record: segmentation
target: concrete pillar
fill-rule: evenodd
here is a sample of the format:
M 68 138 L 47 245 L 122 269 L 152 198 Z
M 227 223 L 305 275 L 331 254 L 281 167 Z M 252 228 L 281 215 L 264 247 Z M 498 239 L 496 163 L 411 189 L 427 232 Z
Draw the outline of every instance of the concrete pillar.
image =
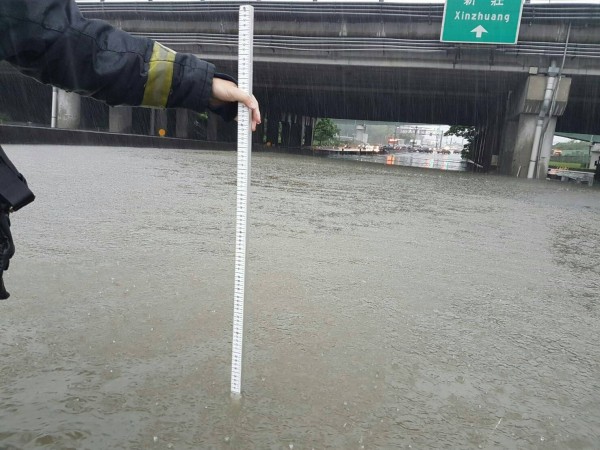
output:
M 313 131 L 315 122 L 314 118 L 307 117 L 303 117 L 303 144 L 301 145 L 308 146 L 312 146 Z
M 237 141 L 237 122 L 233 121 L 227 122 L 219 117 L 218 125 L 217 130 L 218 141 L 223 142 L 230 142 L 232 143 Z
M 279 128 L 279 124 L 278 115 L 274 113 L 269 113 L 266 118 L 266 138 L 267 142 L 269 142 L 274 146 L 278 144 Z
M 257 125 L 256 130 L 252 135 L 252 142 L 255 143 L 263 145 L 264 141 L 264 132 L 265 134 L 264 120 L 262 123 Z
M 151 136 L 153 136 L 155 133 L 156 126 L 155 125 L 156 120 L 155 109 L 151 108 L 149 110 L 149 118 L 150 116 L 149 124 L 149 128 L 147 134 Z
M 366 144 L 368 140 L 368 134 L 367 134 L 365 125 L 361 124 L 357 124 L 355 127 L 355 140 L 362 143 Z
M 296 116 L 291 124 L 290 136 L 289 145 L 292 147 L 300 147 L 302 139 L 302 117 Z
M 154 109 L 155 121 L 155 127 L 153 131 L 152 135 L 158 136 L 161 129 L 165 130 L 165 136 L 171 134 L 172 134 L 171 130 L 166 129 L 168 128 L 167 123 L 168 123 L 167 112 L 165 109 Z
M 521 114 L 516 124 L 516 132 L 510 168 L 510 171 L 506 174 L 523 178 L 527 178 L 527 174 L 532 150 L 537 123 L 538 116 L 533 114 Z M 535 178 L 545 178 L 552 149 L 552 142 L 557 120 L 555 116 L 546 122 L 546 131 L 542 138 L 539 153 L 539 160 Z
M 487 124 L 482 128 L 482 145 L 476 162 L 482 166 L 481 170 L 484 172 L 497 171 L 498 167 L 498 156 L 500 149 L 502 139 L 503 125 L 502 119 L 503 117 L 503 112 L 497 110 L 496 120 L 488 118 Z
M 537 169 L 537 173 L 536 178 L 543 179 L 547 177 L 549 163 L 552 152 L 552 147 L 553 139 L 557 121 L 557 117 L 553 117 L 548 121 L 546 123 L 546 130 L 542 141 L 539 156 L 540 154 Z
M 210 113 L 208 114 L 207 129 L 207 141 L 217 141 L 218 137 L 218 122 L 219 118 L 216 114 Z
M 538 118 L 543 101 L 547 80 L 545 75 L 534 75 L 528 77 L 525 84 L 517 94 L 513 96 L 509 104 L 507 117 L 503 128 L 501 149 L 498 159 L 499 173 L 526 179 L 532 151 Z M 557 117 L 563 114 L 567 104 L 571 79 L 563 77 L 558 85 L 552 109 L 544 124 L 544 131 L 539 150 L 536 177 L 545 178 L 552 147 L 552 143 Z
M 280 118 L 281 126 L 281 131 L 280 135 L 281 145 L 284 147 L 290 147 L 291 124 L 292 120 L 292 115 L 288 113 L 283 113 Z
M 132 108 L 127 106 L 119 106 L 115 107 L 109 107 L 109 131 L 116 133 L 131 133 L 132 127 Z
M 59 90 L 57 99 L 58 103 L 57 110 L 58 111 L 57 118 L 57 127 L 67 129 L 76 129 L 79 127 L 81 118 L 81 99 L 78 94 Z
M 176 110 L 176 123 L 175 136 L 178 138 L 188 138 L 188 130 L 189 114 L 188 110 L 180 108 Z
M 504 133 L 504 146 L 499 159 L 499 172 L 506 175 L 521 177 L 526 179 L 531 151 L 533 143 L 537 119 L 537 114 L 519 114 L 517 117 L 507 122 Z
M 289 147 L 290 145 L 291 125 L 289 122 L 285 121 L 286 122 L 281 122 L 281 145 L 284 147 Z

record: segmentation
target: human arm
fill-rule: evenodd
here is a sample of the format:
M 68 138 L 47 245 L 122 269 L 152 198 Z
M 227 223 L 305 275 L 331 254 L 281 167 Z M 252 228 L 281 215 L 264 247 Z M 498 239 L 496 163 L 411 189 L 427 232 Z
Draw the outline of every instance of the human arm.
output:
M 212 92 L 212 96 L 209 102 L 209 107 L 213 110 L 217 110 L 224 105 L 230 104 L 232 102 L 240 102 L 250 109 L 251 113 L 251 125 L 252 131 L 256 131 L 256 125 L 261 123 L 261 115 L 258 102 L 254 96 L 243 91 L 232 81 L 215 77 L 213 80 Z
M 0 0 L 0 59 L 5 59 L 25 74 L 49 84 L 115 105 L 149 106 L 162 108 L 177 107 L 203 112 L 207 107 L 214 109 L 209 103 L 241 101 L 250 107 L 253 103 L 245 93 L 231 83 L 215 76 L 215 66 L 190 54 L 175 52 L 150 39 L 135 36 L 114 27 L 104 21 L 87 19 L 83 17 L 73 0 Z M 253 127 L 261 120 L 256 102 L 253 117 Z M 234 103 L 219 111 L 223 115 L 230 109 L 235 107 Z

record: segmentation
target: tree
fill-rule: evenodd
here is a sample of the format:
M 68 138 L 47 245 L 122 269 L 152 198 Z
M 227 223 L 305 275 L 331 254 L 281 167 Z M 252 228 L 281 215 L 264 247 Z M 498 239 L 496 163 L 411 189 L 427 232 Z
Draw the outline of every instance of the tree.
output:
M 453 125 L 443 134 L 446 136 L 456 136 L 464 138 L 466 141 L 461 152 L 461 156 L 465 159 L 469 159 L 474 160 L 475 153 L 475 149 L 474 142 L 477 137 L 478 133 L 474 126 L 465 126 Z
M 319 119 L 315 126 L 313 140 L 316 145 L 338 145 L 338 138 L 340 130 L 338 126 L 329 118 L 325 118 L 323 119 Z

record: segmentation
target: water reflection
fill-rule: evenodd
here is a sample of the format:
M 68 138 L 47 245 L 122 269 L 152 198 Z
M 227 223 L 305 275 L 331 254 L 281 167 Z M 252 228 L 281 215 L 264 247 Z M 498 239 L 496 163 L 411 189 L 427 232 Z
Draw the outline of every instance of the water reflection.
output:
M 354 160 L 373 163 L 388 164 L 436 169 L 452 171 L 465 171 L 467 168 L 467 162 L 458 154 L 427 153 L 405 152 L 400 153 L 367 155 L 333 154 L 328 158 Z

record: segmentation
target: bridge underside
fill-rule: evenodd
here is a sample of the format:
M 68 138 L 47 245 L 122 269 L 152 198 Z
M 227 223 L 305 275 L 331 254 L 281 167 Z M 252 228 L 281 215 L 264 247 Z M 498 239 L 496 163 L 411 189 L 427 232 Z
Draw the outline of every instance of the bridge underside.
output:
M 557 132 L 600 134 L 600 5 L 579 5 L 564 7 L 525 5 L 517 45 L 480 45 L 439 42 L 443 6 L 415 4 L 340 4 L 255 2 L 254 91 L 266 116 L 277 117 L 286 115 L 398 122 L 484 126 L 514 120 L 511 104 L 521 95 L 531 75 L 545 75 L 552 63 L 561 68 L 561 75 L 570 78 L 570 93 L 556 125 Z M 106 3 L 81 5 L 84 16 L 106 20 L 134 34 L 152 37 L 177 51 L 193 53 L 216 64 L 219 71 L 237 74 L 237 18 L 240 2 L 162 3 Z M 6 64 L 0 64 L 0 76 L 9 89 L 0 104 L 4 109 L 14 109 L 15 118 L 27 103 L 33 110 L 24 115 L 49 117 L 50 91 L 26 81 Z M 488 139 L 486 161 L 499 152 L 501 136 L 514 128 L 497 126 L 493 138 Z M 103 107 L 89 105 L 83 109 L 88 126 L 106 127 L 107 113 L 102 111 L 102 120 L 92 114 Z M 44 103 L 36 106 L 34 100 L 22 102 L 27 96 Z
M 265 109 L 315 117 L 329 117 L 372 120 L 475 125 L 498 115 L 513 95 L 521 89 L 531 73 L 545 73 L 553 60 L 572 81 L 568 105 L 557 126 L 562 132 L 598 133 L 600 120 L 600 5 L 525 5 L 517 45 L 479 45 L 439 42 L 444 6 L 415 2 L 410 4 L 302 3 L 274 3 L 255 1 L 254 78 L 255 91 Z M 216 63 L 221 71 L 237 73 L 237 16 L 240 2 L 226 2 L 167 4 L 124 4 L 81 5 L 86 16 L 107 20 L 132 33 L 151 37 L 178 51 L 191 52 Z
M 422 68 L 322 65 L 281 64 L 258 61 L 255 65 L 255 93 L 267 108 L 274 111 L 287 111 L 306 116 L 440 124 L 473 125 L 484 122 L 490 117 L 501 117 L 504 113 L 507 103 L 522 88 L 528 77 L 528 73 L 481 71 L 453 69 L 428 69 Z M 565 132 L 599 133 L 597 101 L 600 94 L 600 80 L 591 80 L 585 77 L 576 77 L 572 82 L 570 98 L 564 114 L 559 120 L 557 130 Z M 235 73 L 237 67 L 220 61 L 219 66 Z
M 522 86 L 529 75 L 525 73 L 421 68 L 291 64 L 268 62 L 256 62 L 254 66 L 254 91 L 265 112 L 286 112 L 305 116 L 439 124 L 474 125 L 484 122 L 490 117 L 502 117 L 508 101 Z M 600 82 L 596 77 L 573 76 L 568 104 L 563 115 L 558 119 L 557 132 L 600 134 L 599 116 Z M 24 102 L 35 111 L 21 111 L 22 121 L 28 114 L 35 116 L 41 109 L 49 115 L 50 105 L 36 103 L 33 99 L 49 98 L 50 90 L 19 74 L 4 62 L 0 67 L 0 78 L 5 86 L 9 86 L 1 101 L 3 108 L 23 108 L 23 99 L 33 98 Z M 213 60 L 222 72 L 237 73 L 237 65 L 229 60 L 221 61 Z

